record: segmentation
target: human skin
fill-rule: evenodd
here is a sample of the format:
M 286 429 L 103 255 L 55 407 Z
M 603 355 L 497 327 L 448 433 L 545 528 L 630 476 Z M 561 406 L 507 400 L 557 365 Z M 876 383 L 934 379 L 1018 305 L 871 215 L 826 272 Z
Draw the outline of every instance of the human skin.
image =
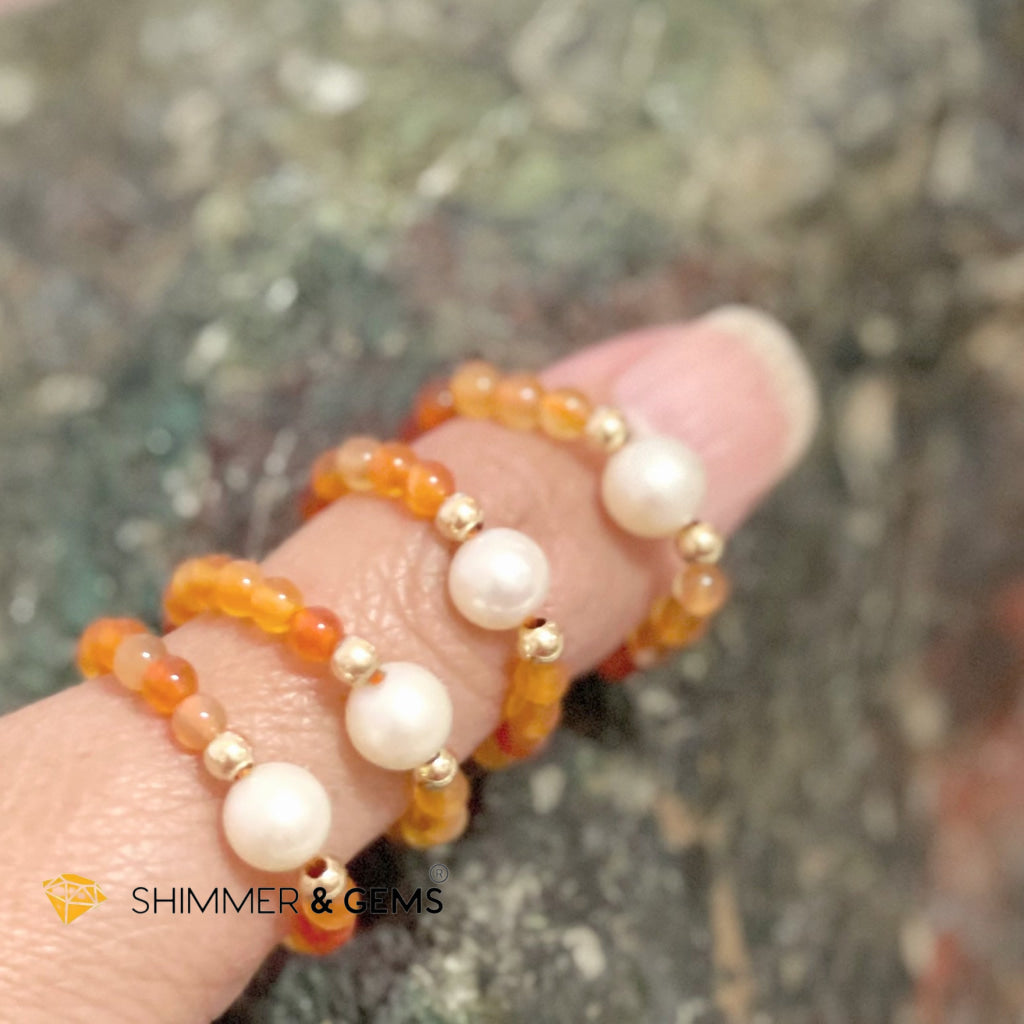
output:
M 190 886 L 197 892 L 290 884 L 288 879 L 251 870 L 233 855 L 221 836 L 219 817 L 224 785 L 207 778 L 198 759 L 179 750 L 168 737 L 166 722 L 108 678 L 86 682 L 0 719 L 0 872 L 4 928 L 0 929 L 0 1005 L 18 1020 L 202 1022 L 216 1016 L 236 996 L 283 933 L 279 917 L 132 914 L 131 890 L 137 886 Z M 546 383 L 579 386 L 597 400 L 617 402 L 638 424 L 683 439 L 703 457 L 709 478 L 704 516 L 731 531 L 801 455 L 818 418 L 813 385 L 792 340 L 772 321 L 750 310 L 730 309 L 691 324 L 650 329 L 587 349 L 544 373 Z M 313 519 L 267 558 L 264 570 L 296 581 L 308 602 L 333 608 L 349 630 L 372 639 L 387 660 L 414 660 L 438 674 L 449 687 L 456 712 L 450 747 L 464 759 L 498 722 L 511 637 L 472 628 L 451 607 L 444 582 L 451 550 L 430 527 L 383 500 L 350 495 Z M 491 524 L 519 528 L 540 542 L 552 564 L 553 588 L 545 610 L 566 628 L 566 664 L 575 672 L 595 665 L 666 587 L 674 561 L 670 543 L 629 539 L 603 515 L 597 493 L 599 461 L 572 447 L 484 423 L 455 420 L 417 440 L 415 449 L 452 467 L 460 488 L 480 498 Z M 201 688 L 222 700 L 233 726 L 253 740 L 259 760 L 303 763 L 326 785 L 334 818 L 326 849 L 346 861 L 380 834 L 402 812 L 405 779 L 361 761 L 343 735 L 334 686 L 307 673 L 275 641 L 236 621 L 205 617 L 171 633 L 167 646 L 197 666 Z M 108 901 L 69 927 L 60 923 L 42 896 L 41 880 L 69 870 L 101 881 Z

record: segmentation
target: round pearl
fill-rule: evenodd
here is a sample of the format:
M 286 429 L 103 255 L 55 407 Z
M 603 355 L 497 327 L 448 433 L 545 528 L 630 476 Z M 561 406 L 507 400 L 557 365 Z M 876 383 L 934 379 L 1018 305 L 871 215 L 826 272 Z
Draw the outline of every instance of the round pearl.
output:
M 700 458 L 686 446 L 671 437 L 653 436 L 629 442 L 608 459 L 602 478 L 602 496 L 607 512 L 616 523 L 629 533 L 643 537 L 664 537 L 672 535 L 694 519 L 705 493 L 705 474 Z
M 327 837 L 331 820 L 330 800 L 322 784 L 307 770 L 297 765 L 281 762 L 270 762 L 255 766 L 232 786 L 224 800 L 222 818 L 225 835 L 230 846 L 241 859 L 256 868 L 269 871 L 282 871 L 300 868 L 321 849 Z
M 537 612 L 546 600 L 550 584 L 550 567 L 544 552 L 531 538 L 516 530 L 505 528 L 497 528 L 484 531 L 464 543 L 454 556 L 450 565 L 448 584 L 450 595 L 458 610 L 471 622 L 486 629 L 497 630 L 508 629 L 518 626 Z
M 418 665 L 406 661 L 381 664 L 382 680 L 356 688 L 348 694 L 345 710 L 345 725 L 352 744 L 365 759 L 381 767 L 392 770 L 411 770 L 434 758 L 445 744 L 451 730 L 453 715 L 452 703 L 446 687 L 435 675 Z

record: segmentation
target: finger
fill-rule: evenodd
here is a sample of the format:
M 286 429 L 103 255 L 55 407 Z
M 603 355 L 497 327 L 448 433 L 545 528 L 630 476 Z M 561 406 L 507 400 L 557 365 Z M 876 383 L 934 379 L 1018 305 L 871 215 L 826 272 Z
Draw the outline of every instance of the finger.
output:
M 45 1009 L 50 1018 L 115 1020 L 205 1021 L 232 1000 L 281 933 L 281 921 L 266 917 L 133 915 L 130 893 L 135 886 L 190 886 L 201 896 L 214 888 L 286 885 L 289 880 L 253 873 L 232 856 L 218 833 L 221 788 L 204 779 L 200 765 L 168 743 L 164 721 L 95 680 L 0 720 L 0 748 L 11 784 L 0 798 L 0 873 L 8 880 L 10 925 L 0 939 L 0 1005 Z M 703 456 L 711 485 L 706 512 L 718 522 L 733 526 L 786 471 L 808 442 L 817 415 L 813 388 L 793 341 L 773 322 L 751 311 L 729 310 L 694 324 L 649 330 L 585 351 L 546 375 L 622 405 L 632 419 L 687 441 Z M 351 495 L 320 514 L 269 557 L 265 569 L 298 582 L 307 602 L 336 609 L 349 629 L 372 640 L 387 660 L 413 660 L 438 673 L 450 687 L 456 711 L 451 748 L 466 757 L 498 722 L 512 638 L 473 628 L 453 612 L 444 585 L 451 552 L 428 527 L 378 499 Z M 667 566 L 665 545 L 627 538 L 600 511 L 595 461 L 570 448 L 481 422 L 449 421 L 416 443 L 420 452 L 450 465 L 461 488 L 482 500 L 490 524 L 519 527 L 542 544 L 551 562 L 553 587 L 546 611 L 565 626 L 570 667 L 589 668 L 629 631 L 654 596 Z M 406 782 L 357 758 L 342 734 L 335 688 L 307 677 L 275 645 L 242 624 L 206 618 L 174 632 L 168 646 L 193 661 L 204 689 L 223 700 L 235 728 L 254 739 L 260 760 L 289 760 L 308 766 L 330 790 L 334 811 L 329 850 L 346 860 L 384 830 L 402 810 Z M 109 900 L 70 929 L 40 917 L 40 881 L 70 870 L 102 881 Z

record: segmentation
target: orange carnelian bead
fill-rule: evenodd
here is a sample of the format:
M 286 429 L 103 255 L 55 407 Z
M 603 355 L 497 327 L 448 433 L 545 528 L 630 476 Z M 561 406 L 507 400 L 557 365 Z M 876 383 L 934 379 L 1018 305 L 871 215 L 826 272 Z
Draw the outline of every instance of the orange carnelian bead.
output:
M 325 501 L 317 496 L 310 487 L 304 490 L 299 500 L 299 509 L 300 515 L 303 521 L 310 519 L 324 509 L 330 502 Z
M 545 739 L 557 726 L 561 719 L 561 707 L 560 703 L 544 704 L 525 703 L 517 711 L 515 716 L 508 716 L 503 724 L 516 740 L 530 743 Z
M 643 669 L 651 667 L 659 661 L 663 653 L 663 649 L 657 638 L 653 625 L 648 618 L 627 637 L 626 647 L 637 669 Z
M 254 622 L 263 631 L 276 634 L 288 632 L 291 621 L 303 604 L 301 592 L 294 584 L 285 578 L 273 577 L 265 580 L 256 586 L 251 599 L 251 615 Z
M 262 579 L 262 574 L 257 564 L 247 560 L 233 560 L 219 569 L 214 594 L 216 606 L 222 612 L 235 617 L 248 617 L 252 611 L 252 601 L 254 593 Z
M 194 693 L 184 698 L 175 708 L 171 717 L 171 731 L 176 741 L 185 749 L 192 752 L 202 752 L 213 738 L 227 728 L 227 716 L 225 710 L 218 700 L 207 694 Z
M 562 388 L 545 394 L 541 402 L 539 422 L 544 432 L 553 439 L 562 440 L 574 440 L 582 436 L 592 411 L 591 403 L 584 394 L 574 389 Z
M 162 714 L 170 715 L 183 700 L 197 691 L 198 682 L 195 670 L 189 662 L 182 658 L 172 655 L 167 655 L 152 663 L 147 669 L 142 679 L 141 690 L 142 695 L 152 708 Z
M 465 363 L 457 369 L 450 383 L 455 409 L 459 415 L 472 418 L 487 418 L 493 415 L 495 407 L 495 394 L 499 378 L 498 372 L 494 366 L 481 360 L 476 360 Z
M 176 567 L 163 596 L 164 611 L 169 619 L 179 625 L 202 612 L 204 608 L 193 600 L 191 592 L 191 583 L 190 578 L 193 566 L 199 559 L 188 559 Z
M 538 739 L 527 740 L 517 734 L 515 730 L 508 722 L 504 722 L 495 733 L 496 746 L 513 761 L 520 760 L 530 757 L 541 749 L 548 737 L 544 736 Z
M 501 379 L 496 388 L 495 395 L 495 416 L 503 424 L 514 429 L 525 430 L 532 430 L 538 425 L 542 400 L 544 392 L 541 382 L 534 376 L 526 374 L 513 374 Z
M 465 806 L 469 798 L 470 790 L 469 780 L 460 768 L 447 786 L 436 788 L 414 783 L 412 787 L 412 806 L 425 815 L 435 818 L 449 817 L 461 806 Z
M 284 943 L 291 951 L 312 955 L 323 955 L 338 949 L 351 939 L 356 930 L 357 918 L 354 914 L 349 925 L 339 929 L 326 929 L 318 927 L 301 913 L 297 913 Z
M 685 610 L 695 616 L 706 617 L 715 614 L 726 601 L 729 591 L 729 584 L 725 573 L 716 565 L 691 564 L 684 567 L 674 579 L 672 588 L 674 597 Z
M 389 442 L 379 445 L 373 454 L 369 466 L 369 477 L 377 494 L 386 497 L 397 497 L 403 495 L 412 468 L 417 462 L 416 454 L 409 446 L 398 442 Z
M 347 908 L 344 901 L 348 891 L 355 888 L 355 884 L 347 879 L 345 891 L 341 895 L 332 897 L 331 913 L 324 912 L 318 915 L 312 908 L 312 902 L 300 901 L 299 910 L 300 915 L 305 917 L 319 932 L 351 931 L 357 923 L 357 915 Z M 358 909 L 360 905 L 361 895 L 357 893 L 351 897 L 352 905 Z
M 120 683 L 129 690 L 138 691 L 141 687 L 142 679 L 149 665 L 167 653 L 163 640 L 148 633 L 137 633 L 123 638 L 116 651 L 113 662 L 113 673 Z
M 342 624 L 336 615 L 327 608 L 313 606 L 299 609 L 290 621 L 286 642 L 291 651 L 306 660 L 314 662 L 327 662 L 343 636 Z
M 196 617 L 197 613 L 187 606 L 173 593 L 172 589 L 169 587 L 164 590 L 161 601 L 164 617 L 164 633 L 169 632 L 173 629 L 182 625 Z
M 436 819 L 419 813 L 412 808 L 398 822 L 398 831 L 405 844 L 414 848 L 421 849 L 457 840 L 464 832 L 469 822 L 469 810 L 464 804 L 453 810 L 451 815 Z
M 329 503 L 343 496 L 347 490 L 335 448 L 321 454 L 314 462 L 311 473 L 311 488 L 314 495 L 321 500 Z
M 598 668 L 598 674 L 609 682 L 621 682 L 636 670 L 636 666 L 626 646 L 622 645 L 602 662 Z
M 444 501 L 455 491 L 455 481 L 450 471 L 442 463 L 431 461 L 425 461 L 414 464 L 409 472 L 405 487 L 404 501 L 409 510 L 419 517 L 434 518 Z
M 667 647 L 678 648 L 694 642 L 702 636 L 707 628 L 707 620 L 686 611 L 673 596 L 667 596 L 658 599 L 653 606 L 649 621 L 655 638 L 659 644 Z
M 367 436 L 355 436 L 345 441 L 336 451 L 336 460 L 344 483 L 350 490 L 363 492 L 373 490 L 374 484 L 370 475 L 370 467 L 373 456 L 380 443 L 377 439 Z
M 508 754 L 499 746 L 496 736 L 492 735 L 486 739 L 477 747 L 472 756 L 475 763 L 485 770 L 496 770 L 504 768 L 514 763 L 515 758 Z
M 446 380 L 430 382 L 421 389 L 415 402 L 413 417 L 415 425 L 419 433 L 428 431 L 455 416 L 454 396 Z
M 232 560 L 226 555 L 216 554 L 186 560 L 175 570 L 165 596 L 166 611 L 177 609 L 187 609 L 190 618 L 210 609 L 214 602 L 214 594 L 219 570 Z
M 505 702 L 503 712 L 506 718 L 515 718 L 520 709 L 528 704 L 539 705 L 548 705 L 560 701 L 569 687 L 570 679 L 566 670 L 558 663 L 536 663 L 520 659 L 513 668 L 511 683 Z
M 135 633 L 147 633 L 147 628 L 142 622 L 129 618 L 102 618 L 93 622 L 83 631 L 77 646 L 76 657 L 77 665 L 84 676 L 90 678 L 111 673 L 117 649 L 124 638 Z

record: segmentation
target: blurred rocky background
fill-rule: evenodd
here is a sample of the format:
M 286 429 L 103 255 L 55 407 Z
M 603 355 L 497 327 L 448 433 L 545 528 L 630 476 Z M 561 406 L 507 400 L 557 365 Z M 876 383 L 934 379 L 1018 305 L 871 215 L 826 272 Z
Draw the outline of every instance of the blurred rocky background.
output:
M 332 962 L 273 957 L 227 1022 L 654 1022 L 658 1024 L 1020 1021 L 1024 998 L 1024 582 L 1024 7 L 1008 0 L 77 0 L 6 17 L 0 32 L 0 704 L 9 710 L 69 683 L 73 637 L 104 611 L 155 610 L 168 567 L 187 554 L 219 548 L 260 555 L 297 524 L 291 495 L 315 452 L 349 431 L 393 432 L 419 381 L 470 352 L 530 367 L 623 328 L 696 314 L 722 301 L 745 300 L 773 309 L 801 336 L 827 393 L 826 421 L 813 456 L 736 540 L 729 560 L 739 591 L 712 638 L 675 664 L 613 692 L 584 679 L 573 697 L 570 725 L 538 763 L 486 780 L 470 836 L 442 857 L 450 872 L 442 915 L 378 923 Z M 416 886 L 437 857 L 369 853 L 365 870 Z

